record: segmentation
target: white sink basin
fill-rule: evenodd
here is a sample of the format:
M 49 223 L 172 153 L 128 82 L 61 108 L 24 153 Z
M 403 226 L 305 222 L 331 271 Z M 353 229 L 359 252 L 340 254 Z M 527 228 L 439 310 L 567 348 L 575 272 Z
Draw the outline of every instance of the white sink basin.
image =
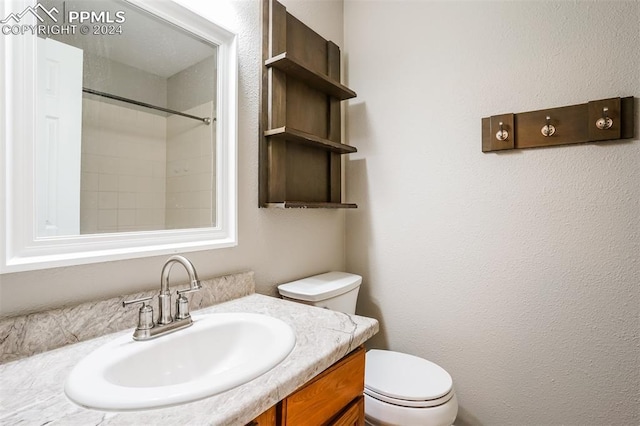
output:
M 295 344 L 295 334 L 289 325 L 278 319 L 266 315 L 247 313 L 218 313 L 194 317 L 194 324 L 188 328 L 147 341 L 134 341 L 130 335 L 120 337 L 95 350 L 77 364 L 70 374 L 65 384 L 65 392 L 70 399 L 78 404 L 86 407 L 107 410 L 136 410 L 173 405 L 192 401 L 223 392 L 252 380 L 279 364 L 291 351 Z

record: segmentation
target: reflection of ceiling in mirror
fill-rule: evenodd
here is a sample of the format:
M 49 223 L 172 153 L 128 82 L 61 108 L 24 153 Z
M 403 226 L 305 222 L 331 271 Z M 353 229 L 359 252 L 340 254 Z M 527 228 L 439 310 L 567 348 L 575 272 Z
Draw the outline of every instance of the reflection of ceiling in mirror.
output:
M 116 11 L 125 11 L 125 20 L 122 24 L 122 33 L 104 36 L 74 34 L 76 35 L 56 35 L 55 39 L 92 53 L 142 70 L 165 78 L 169 77 L 199 62 L 215 53 L 216 49 L 215 45 L 209 44 L 189 34 L 170 24 L 152 17 L 147 13 L 121 1 L 67 0 L 44 0 L 39 2 L 48 8 L 55 6 L 58 10 L 95 11 L 110 11 L 113 17 Z

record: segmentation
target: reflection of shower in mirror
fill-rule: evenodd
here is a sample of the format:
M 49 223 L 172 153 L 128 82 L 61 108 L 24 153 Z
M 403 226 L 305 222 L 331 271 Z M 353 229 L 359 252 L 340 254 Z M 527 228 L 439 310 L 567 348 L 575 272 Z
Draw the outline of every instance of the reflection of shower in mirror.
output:
M 38 237 L 53 236 L 211 227 L 216 225 L 215 169 L 217 58 L 217 46 L 129 4 L 117 1 L 97 2 L 65 1 L 64 10 L 95 10 L 97 3 L 105 16 L 119 16 L 120 33 L 101 36 L 66 33 L 39 40 L 38 46 L 38 129 L 36 157 L 36 204 Z M 63 10 L 62 1 L 43 1 L 45 8 Z

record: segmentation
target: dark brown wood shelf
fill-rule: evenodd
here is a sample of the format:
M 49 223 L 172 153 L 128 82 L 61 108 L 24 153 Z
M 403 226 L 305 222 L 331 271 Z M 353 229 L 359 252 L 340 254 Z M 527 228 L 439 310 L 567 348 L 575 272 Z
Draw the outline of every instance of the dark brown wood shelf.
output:
M 341 101 L 355 97 L 357 93 L 340 83 L 341 55 L 339 46 L 323 37 L 288 12 L 278 0 L 262 0 L 263 17 L 261 105 L 259 163 L 259 206 L 278 208 L 357 208 L 356 204 L 342 203 L 342 155 L 357 152 L 355 147 L 342 143 Z
M 344 100 L 353 98 L 357 96 L 356 92 L 338 82 L 331 79 L 327 76 L 309 69 L 300 63 L 301 62 L 292 57 L 288 52 L 284 52 L 265 61 L 265 66 L 276 68 L 306 84 L 330 95 L 339 100 Z
M 292 201 L 286 201 L 279 203 L 267 203 L 265 207 L 274 208 L 357 208 L 357 204 L 351 203 L 342 203 L 320 202 L 314 202 Z
M 341 154 L 357 152 L 355 147 L 336 142 L 285 126 L 280 128 L 267 130 L 264 133 L 264 137 L 279 138 L 290 141 L 307 144 Z

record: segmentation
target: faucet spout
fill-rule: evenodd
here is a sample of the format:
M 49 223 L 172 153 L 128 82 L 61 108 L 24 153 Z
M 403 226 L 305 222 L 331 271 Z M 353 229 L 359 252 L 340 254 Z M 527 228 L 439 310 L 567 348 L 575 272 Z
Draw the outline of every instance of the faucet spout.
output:
M 161 275 L 161 288 L 159 296 L 159 313 L 158 324 L 165 325 L 170 323 L 174 320 L 171 314 L 171 296 L 169 288 L 169 275 L 172 268 L 175 263 L 179 263 L 184 267 L 188 274 L 190 282 L 190 290 L 194 291 L 200 289 L 201 287 L 195 268 L 189 260 L 182 256 L 178 255 L 174 255 L 167 260 L 163 267 Z
M 169 274 L 173 264 L 178 263 L 182 264 L 186 270 L 189 277 L 191 290 L 197 290 L 201 288 L 201 286 L 194 266 L 189 260 L 182 256 L 178 255 L 174 255 L 168 259 L 163 267 L 161 275 L 161 294 L 169 294 Z

